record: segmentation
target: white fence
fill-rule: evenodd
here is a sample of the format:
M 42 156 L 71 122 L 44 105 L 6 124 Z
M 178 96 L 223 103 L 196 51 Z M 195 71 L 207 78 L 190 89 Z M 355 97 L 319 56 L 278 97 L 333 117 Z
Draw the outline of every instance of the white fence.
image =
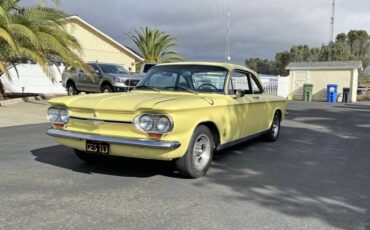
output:
M 287 97 L 288 95 L 288 77 L 277 76 L 269 75 L 260 75 L 259 77 L 264 89 L 265 93 L 265 94 L 282 96 L 283 97 Z
M 1 76 L 0 79 L 4 85 L 6 92 L 21 93 L 19 92 L 31 93 L 54 94 L 65 94 L 66 90 L 62 86 L 60 82 L 61 80 L 61 73 L 65 67 L 61 66 L 58 67 L 54 66 L 51 68 L 54 73 L 55 79 L 54 83 L 49 79 L 38 65 L 34 64 L 21 64 L 17 65 L 19 75 L 17 76 L 15 69 L 10 67 L 9 71 L 12 81 L 8 80 L 5 76 Z M 266 94 L 274 95 L 278 95 L 284 97 L 288 97 L 288 77 L 277 76 L 267 75 L 260 75 L 259 77 L 261 81 L 264 88 Z
M 60 82 L 61 80 L 61 73 L 65 67 L 61 66 L 57 67 L 55 65 L 50 67 L 54 75 L 55 80 L 54 84 L 46 75 L 42 70 L 39 65 L 33 64 L 17 64 L 18 76 L 14 68 L 9 68 L 9 73 L 11 77 L 11 81 L 3 75 L 0 78 L 5 88 L 5 92 L 18 93 L 24 92 L 27 93 L 56 94 L 66 94 L 66 90 L 62 86 Z

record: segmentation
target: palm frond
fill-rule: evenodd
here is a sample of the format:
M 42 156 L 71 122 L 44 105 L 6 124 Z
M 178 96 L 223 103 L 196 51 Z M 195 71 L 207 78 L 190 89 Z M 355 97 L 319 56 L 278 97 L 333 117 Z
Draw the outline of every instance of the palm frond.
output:
M 135 31 L 131 32 L 124 33 L 125 36 L 129 37 L 136 46 L 139 51 L 144 58 L 144 62 L 155 62 L 159 63 L 163 62 L 180 61 L 184 61 L 180 54 L 176 53 L 176 51 L 170 49 L 176 46 L 176 39 L 157 29 L 152 29 L 145 27 Z

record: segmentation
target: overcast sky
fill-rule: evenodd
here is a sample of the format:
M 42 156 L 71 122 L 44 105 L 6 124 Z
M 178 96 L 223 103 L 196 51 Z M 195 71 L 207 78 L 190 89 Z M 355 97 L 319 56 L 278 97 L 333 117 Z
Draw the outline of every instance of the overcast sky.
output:
M 319 46 L 323 43 L 328 43 L 329 37 L 331 6 L 331 0 L 60 0 L 61 4 L 60 8 L 70 14 L 74 14 L 79 16 L 126 46 L 135 47 L 122 33 L 146 26 L 160 29 L 177 38 L 178 46 L 177 51 L 183 55 L 186 60 L 192 60 L 223 61 L 225 57 L 226 20 L 225 13 L 228 7 L 231 15 L 231 62 L 243 64 L 246 57 L 274 58 L 275 53 L 289 48 L 294 44 L 306 44 L 310 46 Z M 336 11 L 335 34 L 342 32 L 347 32 L 351 29 L 364 29 L 370 32 L 370 0 L 336 0 Z M 25 4 L 35 4 L 37 0 L 21 0 Z

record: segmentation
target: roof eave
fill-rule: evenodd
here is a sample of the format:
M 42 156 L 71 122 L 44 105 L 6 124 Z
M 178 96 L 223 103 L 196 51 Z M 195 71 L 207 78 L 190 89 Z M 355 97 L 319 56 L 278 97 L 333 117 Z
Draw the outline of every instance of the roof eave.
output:
M 342 70 L 347 70 L 358 69 L 362 70 L 363 69 L 362 66 L 346 66 L 340 67 L 332 66 L 328 66 L 326 67 L 287 67 L 284 69 L 289 70 L 333 70 L 337 69 Z
M 71 20 L 74 19 L 79 21 L 86 25 L 111 42 L 124 50 L 133 56 L 137 59 L 141 61 L 144 61 L 144 59 L 136 54 L 126 47 L 119 43 L 109 36 L 92 25 L 78 16 L 74 15 L 66 18 L 67 20 Z

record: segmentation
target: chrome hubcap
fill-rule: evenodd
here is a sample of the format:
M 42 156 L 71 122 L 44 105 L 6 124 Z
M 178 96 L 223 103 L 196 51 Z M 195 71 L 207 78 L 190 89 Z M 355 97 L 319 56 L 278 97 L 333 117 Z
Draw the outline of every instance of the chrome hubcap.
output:
M 278 115 L 277 117 L 276 115 L 273 121 L 272 128 L 273 136 L 276 137 L 278 135 L 280 127 Z
M 193 160 L 195 168 L 199 170 L 203 170 L 207 165 L 210 159 L 211 151 L 211 144 L 210 140 L 207 135 L 201 134 L 202 135 L 198 136 L 194 145 L 193 152 Z
M 74 90 L 72 86 L 69 86 L 68 90 L 68 94 L 71 95 L 75 94 L 74 93 Z

